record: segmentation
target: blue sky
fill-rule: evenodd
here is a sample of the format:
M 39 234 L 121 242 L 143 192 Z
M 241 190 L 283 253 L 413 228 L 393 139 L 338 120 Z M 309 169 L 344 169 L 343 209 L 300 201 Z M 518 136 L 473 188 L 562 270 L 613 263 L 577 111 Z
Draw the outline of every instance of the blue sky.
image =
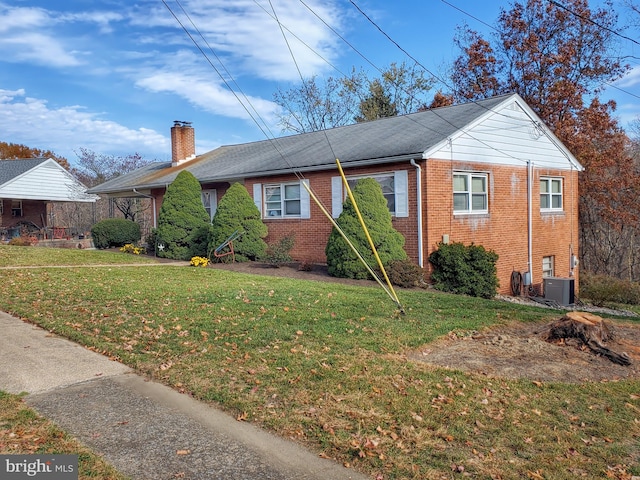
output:
M 203 153 L 221 145 L 263 140 L 265 136 L 205 58 L 193 44 L 162 0 L 14 0 L 8 3 L 0 0 L 0 140 L 53 151 L 73 162 L 80 147 L 111 155 L 125 155 L 137 152 L 150 159 L 166 160 L 170 158 L 169 132 L 174 120 L 192 121 L 196 133 L 197 153 Z M 164 0 L 174 13 L 194 32 L 182 10 L 182 6 L 216 55 L 196 36 L 211 61 L 232 85 L 237 84 L 275 136 L 281 134 L 275 115 L 274 91 L 290 89 L 299 79 L 296 64 L 305 76 L 338 76 L 356 66 L 376 75 L 368 61 L 381 68 L 410 59 L 380 32 L 347 0 L 179 0 Z M 473 29 L 486 33 L 497 18 L 501 6 L 508 9 L 509 1 L 446 0 L 353 0 L 387 34 L 431 72 L 445 79 L 446 68 L 457 54 L 452 41 L 457 26 L 466 23 Z M 625 91 L 610 88 L 602 97 L 618 101 L 618 114 L 623 126 L 640 115 L 640 67 L 615 85 Z M 294 63 L 272 12 L 271 7 L 286 30 L 288 40 L 296 58 Z M 639 47 L 629 41 L 620 41 L 621 50 L 640 57 Z M 326 26 L 326 22 L 365 57 L 366 61 Z M 624 19 L 621 0 L 615 3 Z M 637 31 L 624 33 L 634 39 Z

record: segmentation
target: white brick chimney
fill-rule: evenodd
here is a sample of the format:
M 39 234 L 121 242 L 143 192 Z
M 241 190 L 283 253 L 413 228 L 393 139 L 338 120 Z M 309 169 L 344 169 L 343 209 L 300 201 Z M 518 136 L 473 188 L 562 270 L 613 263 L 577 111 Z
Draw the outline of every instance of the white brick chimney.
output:
M 178 121 L 174 121 L 174 125 L 171 129 L 172 159 L 172 167 L 177 166 L 196 157 L 195 150 L 195 134 L 190 122 Z

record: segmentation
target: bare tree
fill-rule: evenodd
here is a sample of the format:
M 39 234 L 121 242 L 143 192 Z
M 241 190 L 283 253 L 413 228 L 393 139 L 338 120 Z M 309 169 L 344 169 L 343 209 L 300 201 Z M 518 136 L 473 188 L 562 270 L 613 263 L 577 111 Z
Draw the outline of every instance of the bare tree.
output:
M 392 63 L 387 69 L 382 71 L 380 78 L 370 80 L 362 69 L 358 71 L 354 68 L 349 76 L 337 79 L 330 76 L 322 85 L 316 76 L 303 81 L 300 86 L 286 91 L 279 91 L 274 94 L 274 100 L 282 109 L 280 116 L 280 124 L 284 130 L 299 133 L 321 130 L 384 117 L 410 113 L 426 108 L 427 101 L 426 97 L 433 85 L 432 81 L 425 78 L 424 73 L 415 66 L 409 67 L 405 62 L 398 64 Z

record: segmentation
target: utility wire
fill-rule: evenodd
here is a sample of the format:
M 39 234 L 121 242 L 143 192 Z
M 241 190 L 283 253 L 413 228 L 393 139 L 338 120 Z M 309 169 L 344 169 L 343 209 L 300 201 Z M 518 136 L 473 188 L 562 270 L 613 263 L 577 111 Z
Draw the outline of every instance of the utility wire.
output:
M 578 14 L 554 0 L 547 0 L 552 4 L 559 8 L 563 9 L 575 16 L 600 28 L 629 41 L 640 45 L 638 42 L 631 38 L 625 36 L 588 18 Z M 472 15 L 468 12 L 456 6 L 445 0 L 440 0 L 445 4 L 467 16 L 488 27 L 497 32 L 498 32 L 497 28 Z M 636 98 L 640 98 L 639 96 L 619 87 L 616 86 L 608 82 L 604 82 L 604 84 L 620 91 L 628 95 Z M 637 59 L 637 57 L 631 56 L 624 57 L 625 58 L 630 58 Z
M 640 43 L 634 39 L 631 38 L 616 31 L 598 23 L 587 17 L 571 10 L 571 9 L 554 0 L 547 0 L 552 4 L 585 21 L 590 23 L 597 27 L 610 33 L 623 39 L 630 41 L 636 45 L 640 45 Z
M 349 186 L 346 182 L 346 178 L 335 153 L 327 133 L 326 129 L 322 129 L 327 143 L 337 163 L 338 168 L 350 198 L 362 227 L 363 231 L 371 246 L 372 252 L 376 259 L 388 285 L 386 289 L 381 280 L 348 237 L 340 225 L 329 215 L 324 207 L 306 184 L 304 185 L 314 200 L 332 223 L 334 227 L 345 240 L 361 262 L 377 282 L 381 285 L 385 291 L 396 304 L 401 312 L 406 313 L 398 298 L 388 277 L 384 266 L 381 261 L 372 239 Z M 274 16 L 279 26 L 285 42 L 295 65 L 303 85 L 305 85 L 305 81 L 285 33 L 281 23 L 273 6 L 272 0 L 269 0 Z
M 225 85 L 234 96 L 249 116 L 268 139 L 267 134 L 251 112 L 243 102 L 225 78 L 200 46 L 196 40 L 167 3 L 166 0 L 162 0 L 162 2 L 190 39 L 194 45 L 204 57 L 212 68 L 213 68 Z M 184 10 L 184 8 L 180 4 L 179 0 L 175 0 L 178 5 Z

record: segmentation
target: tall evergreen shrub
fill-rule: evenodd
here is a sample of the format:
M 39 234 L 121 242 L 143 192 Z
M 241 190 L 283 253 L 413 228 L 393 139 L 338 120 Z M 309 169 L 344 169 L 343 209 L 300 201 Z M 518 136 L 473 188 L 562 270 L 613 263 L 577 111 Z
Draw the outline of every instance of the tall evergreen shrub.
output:
M 403 248 L 405 240 L 401 233 L 393 228 L 391 214 L 379 183 L 373 178 L 364 178 L 357 181 L 352 191 L 353 195 L 381 260 L 385 266 L 391 261 L 407 259 L 407 255 Z M 370 274 L 334 226 L 329 237 L 325 251 L 327 257 L 328 273 L 336 277 L 362 279 L 370 278 Z M 364 232 L 358 219 L 351 199 L 347 198 L 343 206 L 343 211 L 336 221 L 372 269 L 378 270 L 377 262 Z
M 158 247 L 157 256 L 175 259 L 187 260 L 194 256 L 206 255 L 206 248 L 201 239 L 207 237 L 210 220 L 209 215 L 206 211 L 202 202 L 200 184 L 193 174 L 183 169 L 168 187 L 159 213 L 158 226 L 156 233 L 156 242 L 165 246 L 162 250 Z
M 235 183 L 229 188 L 220 201 L 213 219 L 208 245 L 210 257 L 214 256 L 214 250 L 223 244 L 236 231 L 242 234 L 233 241 L 235 260 L 240 261 L 256 260 L 264 257 L 267 246 L 263 239 L 267 236 L 268 230 L 261 218 L 260 212 L 247 190 L 241 183 Z M 232 259 L 230 256 L 225 258 Z

